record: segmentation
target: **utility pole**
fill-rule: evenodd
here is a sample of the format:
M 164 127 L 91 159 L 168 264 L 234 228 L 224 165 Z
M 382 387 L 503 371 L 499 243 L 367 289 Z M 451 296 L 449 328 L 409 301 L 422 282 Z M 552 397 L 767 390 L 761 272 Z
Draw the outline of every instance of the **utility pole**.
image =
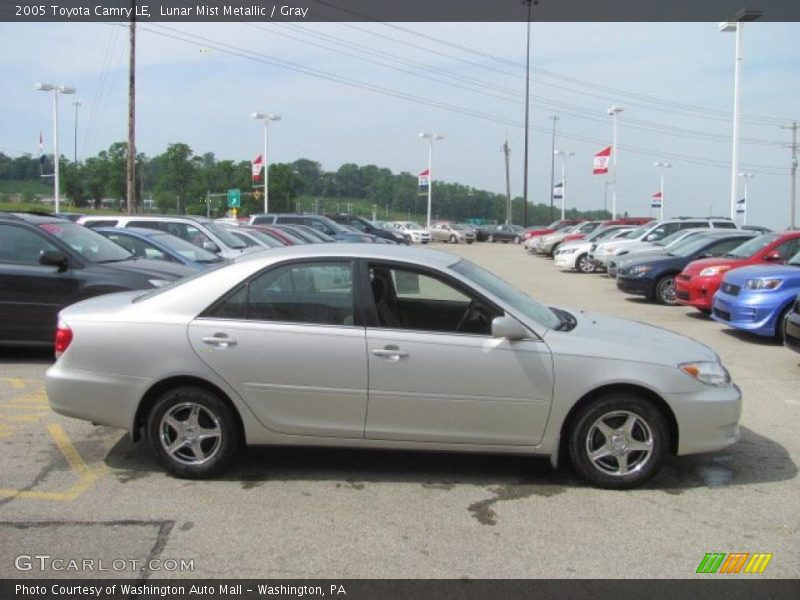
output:
M 530 86 L 529 82 L 530 64 L 530 40 L 531 10 L 532 4 L 538 4 L 538 0 L 522 0 L 527 6 L 527 25 L 526 48 L 526 74 L 525 97 L 525 122 L 524 159 L 523 196 L 524 201 L 523 222 L 523 226 L 527 228 L 528 224 L 528 166 L 529 144 L 529 115 L 530 97 L 529 92 Z
M 554 218 L 553 211 L 554 213 L 554 174 L 555 152 L 556 124 L 560 117 L 554 115 L 554 116 L 549 117 L 553 122 L 551 145 L 551 176 L 549 198 L 550 196 L 550 222 L 552 222 Z
M 505 161 L 506 187 L 507 205 L 507 209 L 506 224 L 512 224 L 512 205 L 510 185 L 510 168 L 509 163 L 510 149 L 508 143 L 508 135 L 506 130 L 506 140 L 503 146 L 503 149 Z
M 132 17 L 129 27 L 130 46 L 129 51 L 129 92 L 128 125 L 127 166 L 127 214 L 132 215 L 135 202 L 135 160 L 136 156 L 135 135 L 135 19 Z M 131 5 L 135 15 L 135 8 L 136 0 L 132 0 Z
M 791 180 L 790 203 L 790 222 L 792 230 L 796 228 L 796 177 L 798 162 L 797 154 L 798 150 L 797 136 L 798 126 L 797 121 L 793 121 L 792 126 L 783 126 L 782 129 L 792 129 L 792 143 L 788 146 L 792 152 L 791 169 L 790 174 Z

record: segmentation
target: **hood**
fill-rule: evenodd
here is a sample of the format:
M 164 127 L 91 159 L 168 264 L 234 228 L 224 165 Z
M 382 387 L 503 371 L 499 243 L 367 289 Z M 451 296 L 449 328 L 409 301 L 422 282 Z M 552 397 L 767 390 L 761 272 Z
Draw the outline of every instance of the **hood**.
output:
M 729 283 L 741 286 L 749 279 L 760 278 L 766 278 L 791 279 L 796 280 L 800 285 L 800 266 L 768 265 L 751 265 L 732 270 L 725 274 L 723 281 Z
M 614 259 L 614 260 L 618 266 L 630 264 L 630 263 L 651 260 L 660 257 L 666 256 L 666 252 L 662 249 L 658 250 L 654 249 L 639 252 L 620 255 Z
M 144 259 L 135 259 L 98 265 L 97 266 L 104 268 L 129 272 L 152 278 L 171 280 L 178 279 L 188 275 L 194 274 L 196 270 L 190 267 L 164 261 Z
M 715 258 L 706 258 L 693 261 L 685 268 L 684 273 L 693 276 L 698 274 L 703 270 L 710 267 L 715 267 L 724 266 L 729 269 L 733 269 L 748 264 L 750 259 L 744 258 L 720 257 Z
M 674 367 L 681 363 L 695 361 L 718 361 L 717 355 L 708 347 L 688 337 L 655 326 L 587 311 L 577 311 L 566 309 L 576 317 L 578 323 L 572 331 L 548 331 L 545 336 L 545 340 L 554 353 L 600 356 L 605 358 L 662 365 Z

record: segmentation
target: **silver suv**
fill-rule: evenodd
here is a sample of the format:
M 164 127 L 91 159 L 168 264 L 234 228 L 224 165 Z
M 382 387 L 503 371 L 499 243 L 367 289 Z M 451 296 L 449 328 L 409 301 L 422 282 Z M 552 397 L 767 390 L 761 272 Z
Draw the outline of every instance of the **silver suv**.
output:
M 139 227 L 164 231 L 220 256 L 225 259 L 234 259 L 242 254 L 253 250 L 222 226 L 209 219 L 199 217 L 181 216 L 152 216 L 133 215 L 129 216 L 83 216 L 77 222 L 90 228 L 109 227 L 124 228 Z

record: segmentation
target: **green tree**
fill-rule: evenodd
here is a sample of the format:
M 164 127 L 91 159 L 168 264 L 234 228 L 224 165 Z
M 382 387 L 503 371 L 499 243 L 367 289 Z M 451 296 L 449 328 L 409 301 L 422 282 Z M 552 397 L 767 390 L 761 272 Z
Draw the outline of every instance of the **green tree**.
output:
M 178 202 L 177 209 L 179 214 L 184 214 L 186 205 L 192 198 L 189 196 L 190 188 L 195 171 L 195 167 L 191 161 L 193 152 L 188 145 L 181 143 L 175 143 L 169 145 L 164 155 L 164 170 L 160 184 L 161 189 L 173 191 L 177 196 Z

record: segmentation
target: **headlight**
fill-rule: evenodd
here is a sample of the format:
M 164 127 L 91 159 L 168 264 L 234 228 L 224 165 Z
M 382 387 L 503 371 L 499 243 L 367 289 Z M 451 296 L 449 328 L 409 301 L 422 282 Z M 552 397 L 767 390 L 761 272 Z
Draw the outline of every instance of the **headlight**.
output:
M 148 282 L 151 286 L 155 288 L 159 288 L 170 283 L 170 281 L 161 279 L 149 279 Z
M 561 249 L 557 251 L 557 254 L 572 254 L 577 250 L 574 248 L 564 248 L 566 249 Z
M 782 280 L 778 279 L 752 279 L 746 281 L 744 288 L 751 290 L 772 290 L 776 288 L 780 285 Z
M 727 385 L 731 382 L 730 374 L 719 362 L 695 362 L 693 363 L 686 363 L 679 365 L 680 369 L 689 376 L 708 385 L 719 387 Z
M 635 276 L 643 275 L 647 273 L 653 269 L 653 267 L 648 265 L 644 265 L 640 266 L 636 266 L 629 269 L 628 274 Z
M 699 274 L 700 277 L 709 277 L 721 274 L 731 269 L 731 267 L 727 265 L 723 265 L 721 266 L 717 266 L 704 268 Z

